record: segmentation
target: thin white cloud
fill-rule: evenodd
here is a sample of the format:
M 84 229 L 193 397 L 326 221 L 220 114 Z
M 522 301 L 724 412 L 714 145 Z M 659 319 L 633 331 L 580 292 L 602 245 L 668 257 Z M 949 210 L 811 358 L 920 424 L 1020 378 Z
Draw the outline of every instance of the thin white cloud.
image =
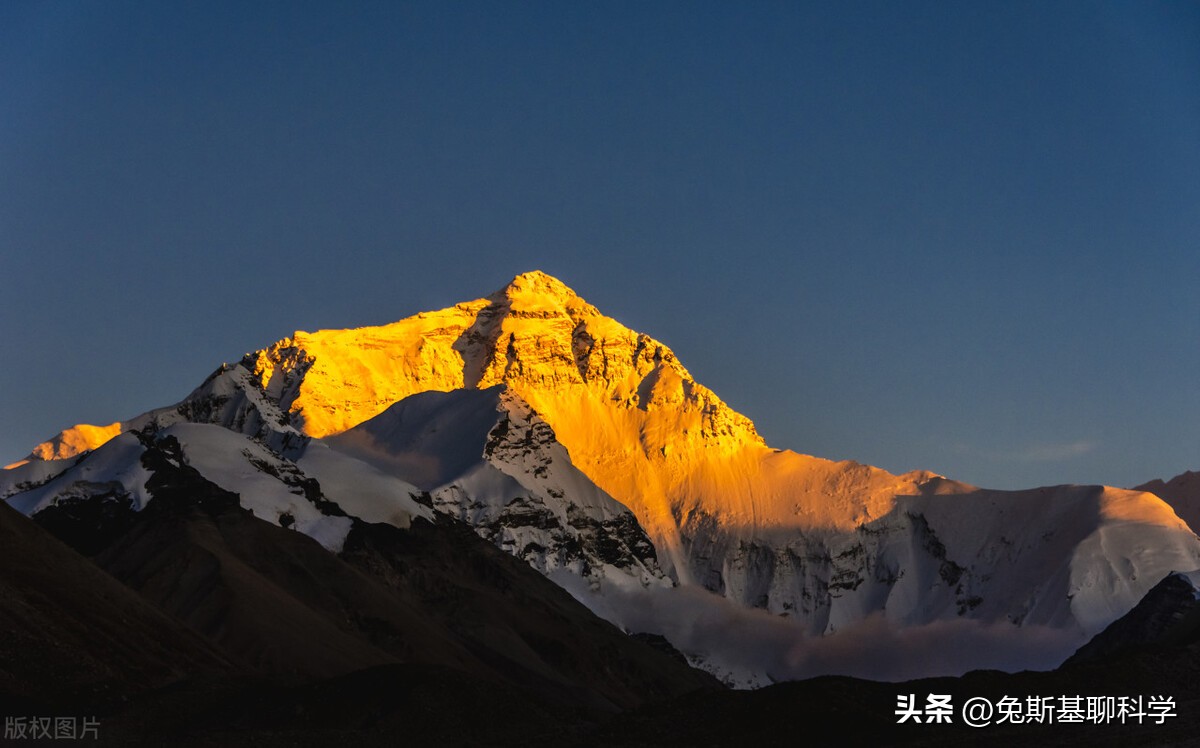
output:
M 1037 462 L 1055 462 L 1069 459 L 1083 455 L 1093 451 L 1097 445 L 1091 441 L 1081 440 L 1073 442 L 1054 444 L 1044 444 L 1030 446 L 1019 452 L 1015 453 L 1014 458 L 1022 461 Z
M 1075 440 L 1077 441 L 1054 443 L 1036 443 L 1009 450 L 993 450 L 979 448 L 964 444 L 955 445 L 956 452 L 973 455 L 998 462 L 1059 462 L 1079 457 L 1092 452 L 1099 446 L 1097 442 L 1089 440 Z
M 616 617 L 627 630 L 661 633 L 678 648 L 733 672 L 766 674 L 773 680 L 793 680 L 825 675 L 846 675 L 885 681 L 897 681 L 936 676 L 957 676 L 974 669 L 1021 670 L 1047 670 L 1056 667 L 1085 641 L 1077 630 L 983 622 L 969 619 L 940 620 L 920 625 L 902 626 L 877 613 L 825 637 L 806 634 L 802 623 L 755 609 L 747 609 L 699 588 L 681 587 L 664 594 L 647 594 L 643 591 L 609 590 L 606 602 L 618 612 Z

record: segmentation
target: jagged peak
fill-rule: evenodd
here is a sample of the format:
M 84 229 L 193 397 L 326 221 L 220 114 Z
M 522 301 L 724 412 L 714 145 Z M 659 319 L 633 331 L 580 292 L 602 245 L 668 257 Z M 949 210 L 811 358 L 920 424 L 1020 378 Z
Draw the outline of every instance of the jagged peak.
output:
M 540 317 L 564 315 L 576 318 L 583 316 L 598 316 L 600 312 L 559 279 L 539 270 L 532 270 L 518 275 L 502 288 L 486 297 L 495 311 L 520 316 L 535 316 Z
M 564 299 L 578 298 L 576 292 L 558 279 L 540 270 L 534 270 L 518 274 L 503 288 L 498 291 L 493 295 L 503 295 L 510 298 L 516 295 L 524 295 L 533 294 Z

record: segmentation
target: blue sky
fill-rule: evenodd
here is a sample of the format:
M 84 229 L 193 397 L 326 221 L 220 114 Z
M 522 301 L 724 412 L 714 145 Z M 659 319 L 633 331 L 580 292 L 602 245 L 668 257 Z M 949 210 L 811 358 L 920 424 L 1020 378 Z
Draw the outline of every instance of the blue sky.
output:
M 754 420 L 771 445 L 898 470 L 926 468 L 983 486 L 1007 488 L 1066 482 L 1127 485 L 1200 467 L 1200 6 L 1189 3 L 480 3 L 238 4 L 9 2 L 0 6 L 0 346 L 0 462 L 8 462 L 67 424 L 118 420 L 178 400 L 219 364 L 299 330 L 382 323 L 488 293 L 533 267 L 557 275 L 604 312 L 672 346 L 696 377 Z

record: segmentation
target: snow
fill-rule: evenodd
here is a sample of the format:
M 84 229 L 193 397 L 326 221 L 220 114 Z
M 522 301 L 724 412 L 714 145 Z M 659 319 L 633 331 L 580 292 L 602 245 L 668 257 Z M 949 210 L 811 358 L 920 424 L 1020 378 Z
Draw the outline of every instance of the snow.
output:
M 269 471 L 304 479 L 304 474 L 259 443 L 244 435 L 219 426 L 207 424 L 176 423 L 158 432 L 157 437 L 174 436 L 180 441 L 185 463 L 196 469 L 208 480 L 224 489 L 239 494 L 241 505 L 254 512 L 255 516 L 277 524 L 284 514 L 293 516 L 295 529 L 312 537 L 330 550 L 339 551 L 353 523 L 349 518 L 325 516 L 294 484 L 290 485 Z M 44 484 L 7 497 L 8 503 L 23 514 L 32 515 L 60 500 L 115 494 L 129 496 L 135 510 L 143 509 L 154 497 L 145 486 L 151 475 L 142 464 L 141 458 L 146 449 L 133 432 L 125 432 L 79 458 L 48 463 L 46 469 L 52 471 L 70 463 L 62 472 Z M 30 474 L 30 468 L 19 468 L 12 471 L 20 475 Z
M 353 524 L 349 517 L 324 515 L 295 485 L 290 485 L 271 472 L 286 474 L 291 466 L 262 445 L 242 435 L 217 426 L 206 424 L 179 423 L 166 429 L 162 434 L 176 437 L 181 444 L 186 461 L 207 479 L 222 488 L 239 495 L 241 506 L 251 510 L 257 517 L 279 525 L 284 514 L 292 516 L 296 530 L 312 537 L 329 550 L 339 552 Z M 307 477 L 298 472 L 298 478 Z
M 497 422 L 498 393 L 492 390 L 458 390 L 452 393 L 436 392 L 418 393 L 393 404 L 384 413 L 361 424 L 350 431 L 325 439 L 333 448 L 410 482 L 423 490 L 433 490 L 461 476 L 480 461 L 487 435 Z
M 335 502 L 346 512 L 367 522 L 389 524 L 403 529 L 409 527 L 414 517 L 433 518 L 433 510 L 417 503 L 412 497 L 421 491 L 415 486 L 379 470 L 370 465 L 331 449 L 319 440 L 312 440 L 295 462 L 305 473 L 319 482 L 326 497 Z
M 75 464 L 41 486 L 7 497 L 8 503 L 23 514 L 31 515 L 62 499 L 85 498 L 95 495 L 119 492 L 128 495 L 135 509 L 141 509 L 151 497 L 144 485 L 150 474 L 141 466 L 140 458 L 144 448 L 133 434 L 125 433 L 108 441 L 81 460 L 70 460 Z M 59 465 L 67 461 L 55 461 Z
M 1174 510 L 1178 516 L 1194 528 L 1200 527 L 1200 472 L 1187 471 L 1167 481 L 1155 480 L 1139 486 L 1135 490 L 1152 492 L 1168 503 Z
M 163 428 L 172 424 L 189 421 L 215 424 L 261 439 L 275 450 L 283 450 L 286 445 L 303 440 L 301 433 L 287 423 L 287 418 L 277 405 L 265 397 L 251 373 L 241 365 L 228 366 L 223 365 L 184 399 L 174 405 L 149 411 L 131 419 L 101 427 L 82 424 L 66 429 L 48 441 L 35 446 L 30 458 L 42 460 L 45 454 L 62 459 L 78 456 L 99 447 L 119 434 L 133 430 L 141 431 L 148 427 Z
M 8 467 L 0 472 L 0 498 L 6 498 L 14 494 L 43 484 L 70 468 L 76 462 L 78 458 L 64 458 L 66 459 L 24 461 Z

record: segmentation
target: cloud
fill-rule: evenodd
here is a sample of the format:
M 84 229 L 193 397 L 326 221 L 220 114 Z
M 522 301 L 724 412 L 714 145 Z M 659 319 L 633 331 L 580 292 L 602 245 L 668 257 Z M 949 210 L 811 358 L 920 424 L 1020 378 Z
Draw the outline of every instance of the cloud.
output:
M 1053 669 L 1084 643 L 1078 632 L 1041 626 L 1018 627 L 1006 622 L 988 623 L 970 619 L 941 620 L 917 626 L 901 627 L 878 613 L 827 637 L 801 639 L 788 653 L 789 673 L 803 678 L 823 674 L 840 674 L 887 681 L 895 681 L 944 675 L 957 676 L 974 669 L 991 669 L 1009 672 Z
M 1035 445 L 1014 454 L 1014 459 L 1032 462 L 1051 462 L 1060 461 L 1084 455 L 1094 450 L 1097 445 L 1090 441 L 1082 440 L 1068 443 Z
M 664 635 L 674 646 L 689 655 L 701 655 L 720 670 L 735 674 L 764 673 L 774 680 L 793 680 L 825 675 L 846 675 L 882 681 L 897 681 L 936 676 L 956 676 L 977 668 L 1009 671 L 1053 669 L 1085 641 L 1078 631 L 1036 626 L 1015 626 L 1007 622 L 989 623 L 968 619 L 941 620 L 921 625 L 902 626 L 877 613 L 827 636 L 808 634 L 801 622 L 758 610 L 741 608 L 724 598 L 695 587 L 681 587 L 664 594 L 611 590 L 606 594 L 621 623 L 631 632 L 645 631 Z
M 956 451 L 981 457 L 998 462 L 1060 462 L 1087 454 L 1095 450 L 1099 446 L 1096 442 L 1088 440 L 1078 440 L 1073 442 L 1031 444 L 1014 450 L 988 450 L 961 444 L 956 445 Z

